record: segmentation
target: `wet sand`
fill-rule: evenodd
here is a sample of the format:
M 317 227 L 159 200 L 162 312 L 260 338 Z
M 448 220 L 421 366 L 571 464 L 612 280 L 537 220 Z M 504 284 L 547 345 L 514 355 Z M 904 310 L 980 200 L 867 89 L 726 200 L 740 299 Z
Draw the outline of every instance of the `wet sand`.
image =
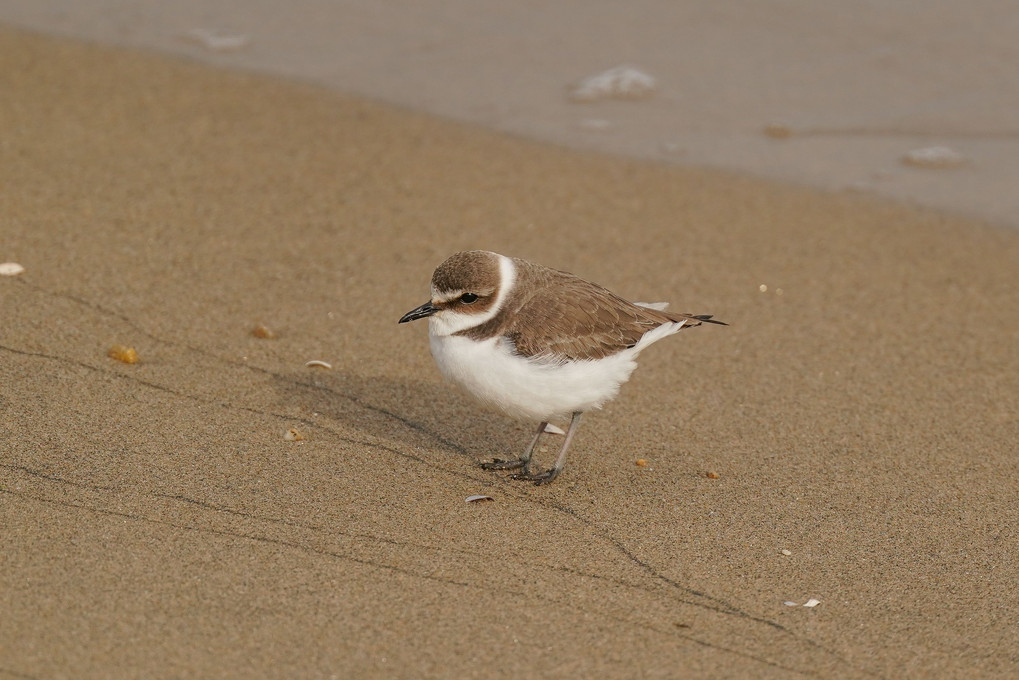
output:
M 234 0 L 6 0 L 0 7 L 0 22 L 82 39 L 176 54 L 218 65 L 279 75 L 489 128 L 580 149 L 698 167 L 717 167 L 829 190 L 849 190 L 889 197 L 1019 228 L 1019 140 L 1018 111 L 1019 15 L 1012 0 L 972 0 L 962 3 L 915 0 L 688 0 L 682 4 L 665 0 L 568 0 L 540 4 L 469 0 L 346 0 L 341 3 L 293 0 L 285 5 Z M 637 68 L 656 80 L 653 95 L 630 102 L 609 98 L 577 104 L 568 90 L 586 78 L 622 64 Z M 962 161 L 939 169 L 903 163 L 906 153 L 945 146 Z
M 0 609 L 0 677 L 184 677 L 1013 677 L 1019 669 L 1017 569 L 1019 398 L 1019 234 L 853 194 L 820 193 L 716 172 L 668 167 L 548 147 L 304 86 L 141 54 L 0 30 L 0 260 L 24 264 L 24 274 L 0 280 Z M 564 473 L 554 485 L 536 488 L 478 468 L 477 461 L 520 451 L 533 427 L 483 410 L 441 381 L 428 354 L 425 325 L 396 326 L 399 315 L 424 301 L 431 269 L 453 250 L 483 247 L 572 271 L 634 299 L 670 300 L 676 309 L 715 314 L 731 326 L 692 329 L 649 350 L 618 400 L 584 418 Z M 106 356 L 114 343 L 135 347 L 141 360 L 129 366 Z M 270 340 L 250 333 L 260 323 L 275 332 Z M 329 361 L 333 371 L 305 367 L 312 359 Z M 466 504 L 478 492 L 495 502 Z

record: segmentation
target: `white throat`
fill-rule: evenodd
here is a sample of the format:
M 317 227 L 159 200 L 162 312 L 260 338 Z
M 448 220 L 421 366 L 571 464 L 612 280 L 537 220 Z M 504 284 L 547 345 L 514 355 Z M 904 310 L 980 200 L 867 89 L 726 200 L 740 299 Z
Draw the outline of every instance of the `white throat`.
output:
M 511 259 L 502 255 L 498 255 L 500 276 L 499 291 L 493 304 L 489 309 L 481 313 L 467 313 L 444 310 L 429 317 L 429 334 L 434 337 L 450 336 L 461 331 L 480 325 L 494 318 L 502 308 L 515 283 L 516 275 L 516 267 Z M 437 291 L 432 290 L 432 298 L 437 299 Z

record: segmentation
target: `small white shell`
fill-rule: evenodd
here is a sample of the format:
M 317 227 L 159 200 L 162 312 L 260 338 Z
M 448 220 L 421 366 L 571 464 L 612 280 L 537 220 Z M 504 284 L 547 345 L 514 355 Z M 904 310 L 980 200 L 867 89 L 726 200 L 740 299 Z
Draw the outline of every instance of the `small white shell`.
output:
M 816 599 L 812 598 L 802 605 L 804 607 L 811 608 L 816 607 L 821 601 Z
M 560 435 L 566 435 L 565 431 L 555 425 L 551 423 L 546 423 L 544 430 L 545 433 Z
M 798 606 L 798 603 L 791 601 L 785 601 L 783 604 L 786 606 L 793 607 Z
M 780 550 L 782 555 L 788 556 L 792 555 L 792 552 L 787 549 Z
M 15 276 L 24 272 L 25 268 L 17 262 L 6 262 L 4 263 L 0 263 L 0 275 L 5 276 Z
M 242 34 L 233 34 L 212 29 L 196 28 L 184 34 L 183 39 L 201 46 L 211 51 L 218 52 L 236 51 L 246 47 L 251 41 L 250 36 Z
M 657 82 L 655 78 L 635 68 L 628 66 L 619 66 L 581 80 L 570 92 L 571 99 L 578 102 L 589 102 L 607 98 L 626 99 L 635 99 L 647 97 L 654 93 L 657 87 Z
M 327 362 L 319 360 L 312 360 L 305 363 L 305 367 L 314 367 L 323 368 L 329 370 L 333 369 L 332 365 Z
M 933 169 L 955 168 L 966 164 L 969 160 L 960 153 L 950 148 L 942 146 L 927 147 L 915 149 L 908 152 L 902 157 L 902 162 L 915 167 Z
M 482 501 L 494 501 L 494 498 L 486 495 L 471 495 L 466 498 L 464 502 L 471 503 Z

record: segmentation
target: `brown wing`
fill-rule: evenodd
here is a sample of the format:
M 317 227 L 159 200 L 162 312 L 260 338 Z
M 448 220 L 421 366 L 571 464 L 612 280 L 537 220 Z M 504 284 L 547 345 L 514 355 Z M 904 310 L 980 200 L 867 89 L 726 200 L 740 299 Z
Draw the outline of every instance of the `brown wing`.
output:
M 636 345 L 644 334 L 666 322 L 686 319 L 693 325 L 699 325 L 701 320 L 689 315 L 658 311 L 634 305 L 602 287 L 566 273 L 516 261 L 519 279 L 527 279 L 529 295 L 516 298 L 503 321 L 502 335 L 513 342 L 518 353 L 524 356 L 560 360 L 597 359 Z

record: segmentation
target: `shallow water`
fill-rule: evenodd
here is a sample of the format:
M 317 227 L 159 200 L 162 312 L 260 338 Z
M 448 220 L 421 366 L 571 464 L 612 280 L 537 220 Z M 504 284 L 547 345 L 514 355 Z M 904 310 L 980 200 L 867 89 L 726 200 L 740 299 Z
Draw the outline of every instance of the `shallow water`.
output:
M 903 0 L 878 4 L 840 0 L 673 2 L 642 0 L 622 6 L 607 0 L 577 0 L 546 6 L 460 0 L 424 0 L 382 4 L 366 0 L 337 3 L 303 0 L 282 5 L 234 0 L 205 1 L 9 0 L 0 6 L 0 21 L 47 32 L 174 53 L 215 64 L 278 74 L 557 144 L 666 162 L 725 168 L 837 190 L 863 191 L 1019 226 L 1019 128 L 1012 113 L 1019 108 L 1019 81 L 1013 74 L 1019 59 L 1019 15 L 1003 0 L 978 0 L 964 5 Z M 584 81 L 621 65 L 635 69 L 653 82 L 636 96 L 571 97 Z M 966 163 L 909 162 L 909 153 L 928 147 L 948 147 Z

